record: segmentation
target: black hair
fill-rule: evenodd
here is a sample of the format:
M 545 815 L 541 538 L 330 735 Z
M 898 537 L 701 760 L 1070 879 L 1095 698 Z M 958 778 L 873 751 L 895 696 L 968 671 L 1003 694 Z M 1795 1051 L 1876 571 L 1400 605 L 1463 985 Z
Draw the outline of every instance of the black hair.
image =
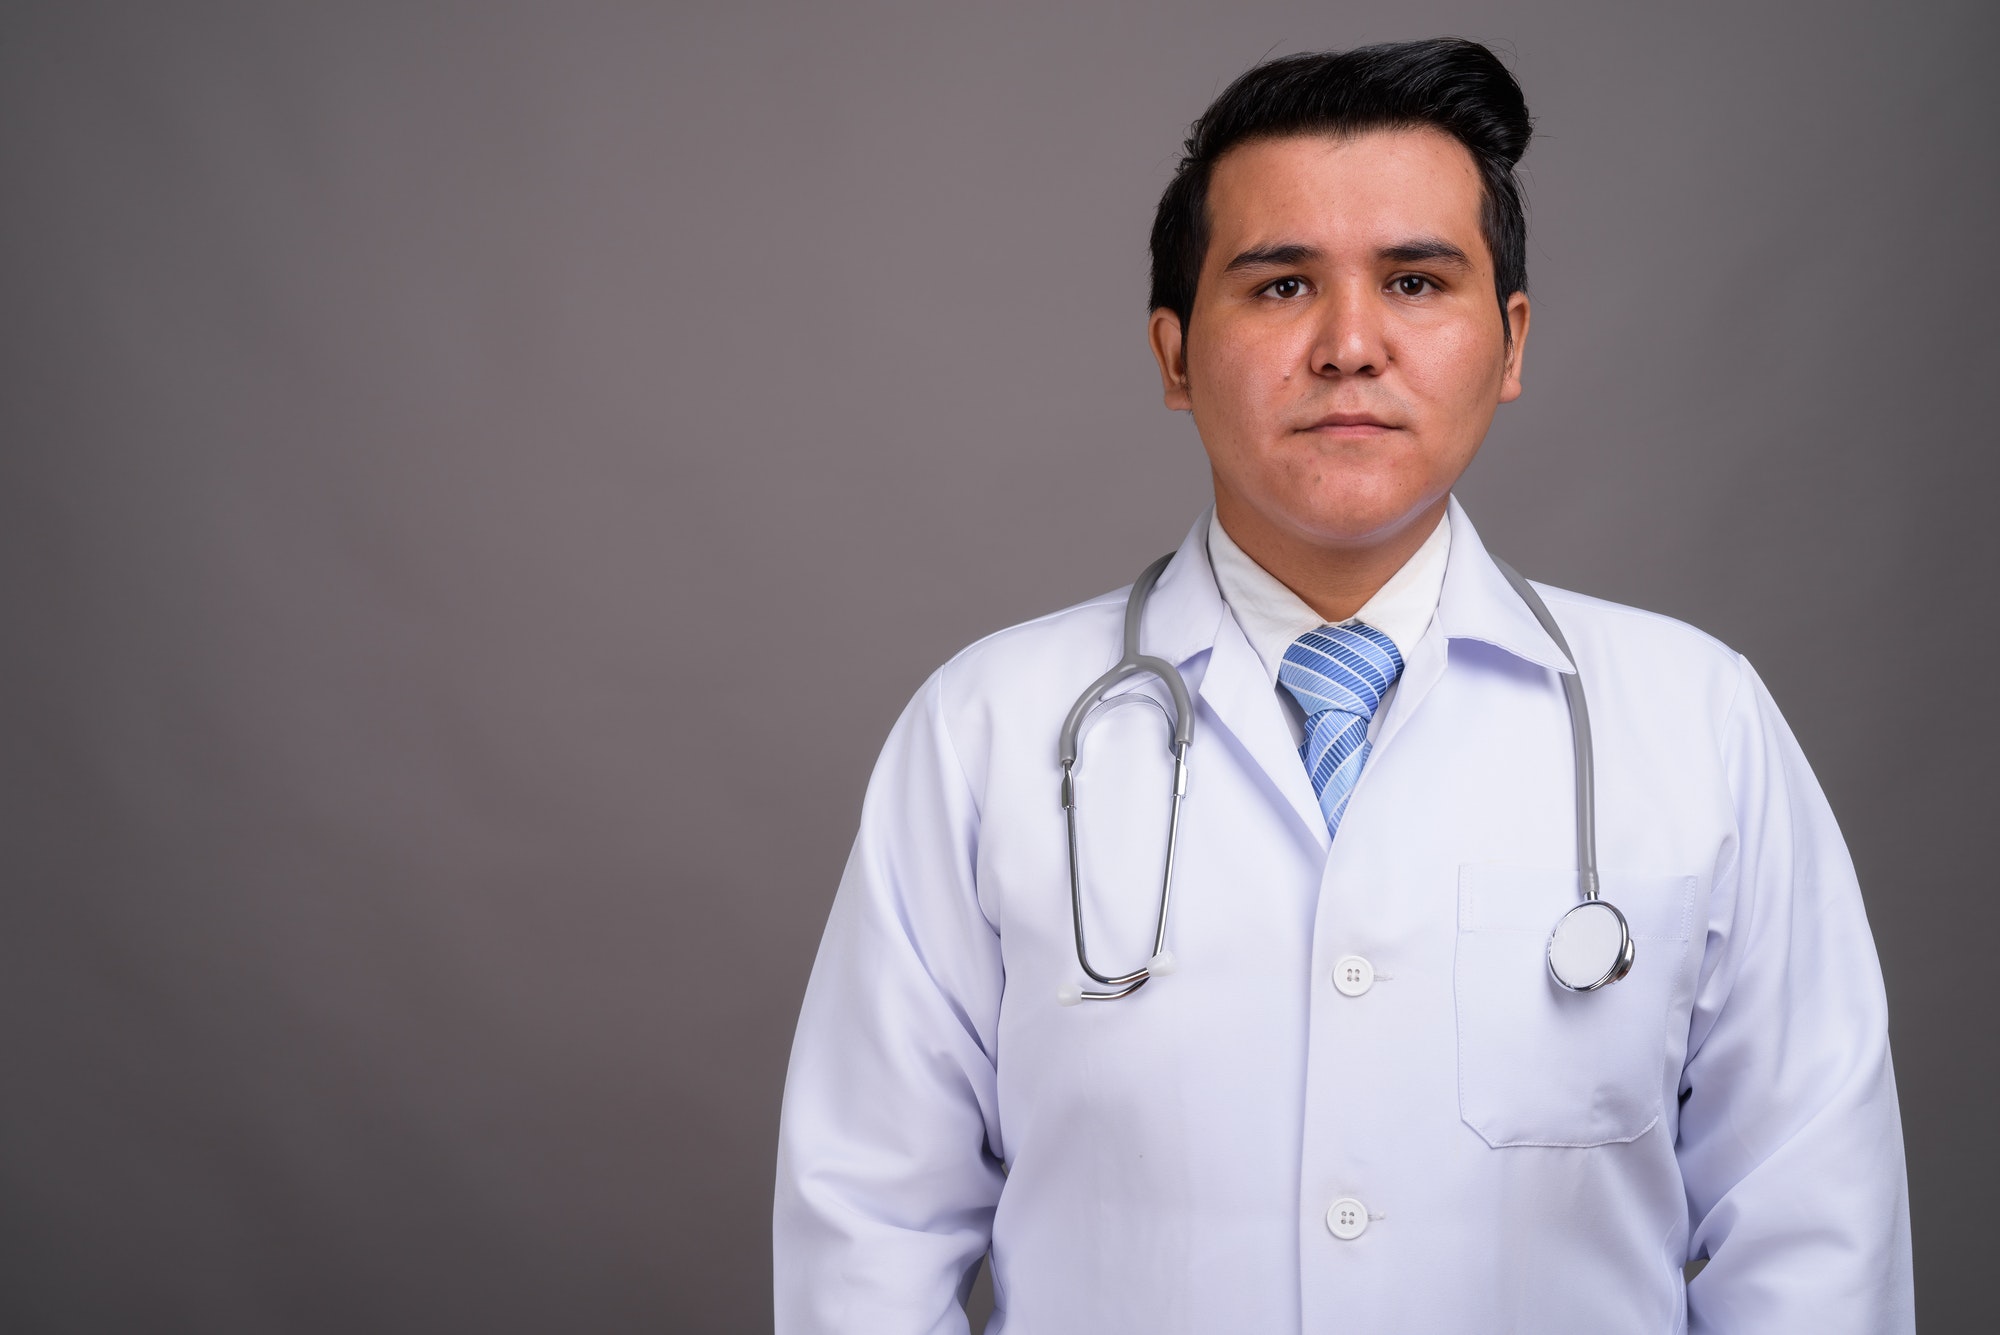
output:
M 1214 165 L 1228 150 L 1246 142 L 1305 134 L 1349 135 L 1377 129 L 1432 127 L 1452 136 L 1472 154 L 1482 181 L 1481 228 L 1494 264 L 1496 290 L 1509 343 L 1512 330 L 1505 316 L 1508 298 L 1527 287 L 1525 208 L 1514 167 L 1527 149 L 1533 126 L 1521 89 L 1503 63 L 1485 46 L 1465 39 L 1441 38 L 1283 57 L 1259 64 L 1235 79 L 1192 125 L 1178 170 L 1161 197 L 1152 229 L 1151 306 L 1174 311 L 1186 332 L 1208 243 L 1207 195 Z

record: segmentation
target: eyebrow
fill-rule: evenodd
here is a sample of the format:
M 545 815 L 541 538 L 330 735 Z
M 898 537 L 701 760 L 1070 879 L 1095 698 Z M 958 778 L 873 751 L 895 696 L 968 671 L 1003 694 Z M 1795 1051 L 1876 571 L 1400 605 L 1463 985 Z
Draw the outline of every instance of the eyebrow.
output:
M 1420 236 L 1380 249 L 1379 258 L 1397 263 L 1444 263 L 1457 268 L 1472 269 L 1472 262 L 1463 249 L 1447 240 L 1432 236 Z M 1293 267 L 1322 259 L 1325 253 L 1317 247 L 1301 243 L 1284 243 L 1249 249 L 1235 256 L 1223 269 L 1224 274 L 1256 269 Z
M 1470 269 L 1474 266 L 1465 251 L 1455 244 L 1438 237 L 1419 237 L 1385 248 L 1379 253 L 1382 258 L 1399 263 L 1441 262 L 1459 268 Z
M 1316 247 L 1299 243 L 1287 243 L 1247 250 L 1234 257 L 1223 269 L 1224 274 L 1253 269 L 1296 266 L 1323 258 L 1323 252 Z

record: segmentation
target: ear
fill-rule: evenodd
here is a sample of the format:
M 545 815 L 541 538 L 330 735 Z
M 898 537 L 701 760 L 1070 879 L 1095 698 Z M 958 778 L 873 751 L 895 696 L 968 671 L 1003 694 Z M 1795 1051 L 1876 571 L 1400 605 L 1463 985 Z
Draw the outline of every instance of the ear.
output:
M 1149 341 L 1161 374 L 1165 406 L 1171 410 L 1192 411 L 1185 353 L 1184 330 L 1179 316 L 1170 309 L 1163 307 L 1153 310 L 1149 322 Z
M 1526 293 L 1517 291 L 1509 297 L 1506 307 L 1506 317 L 1511 336 L 1511 343 L 1507 352 L 1499 401 L 1505 403 L 1515 401 L 1522 393 L 1522 365 L 1530 321 L 1530 304 Z

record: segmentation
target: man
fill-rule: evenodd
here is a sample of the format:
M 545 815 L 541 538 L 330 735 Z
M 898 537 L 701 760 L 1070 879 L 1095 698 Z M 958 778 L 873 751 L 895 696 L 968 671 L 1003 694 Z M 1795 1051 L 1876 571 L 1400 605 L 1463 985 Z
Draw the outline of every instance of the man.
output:
M 774 1236 L 779 1331 L 925 1332 L 963 1329 L 963 1288 L 990 1247 L 999 1327 L 1009 1331 L 1882 1332 L 1913 1328 L 1906 1189 L 1880 974 L 1851 865 L 1825 800 L 1763 685 L 1740 656 L 1682 623 L 1548 588 L 1549 629 L 1449 496 L 1501 404 L 1518 396 L 1530 321 L 1516 164 L 1531 134 L 1521 90 L 1485 47 L 1435 40 L 1274 61 L 1246 73 L 1198 120 L 1154 226 L 1151 337 L 1169 407 L 1191 412 L 1213 469 L 1215 497 L 1143 603 L 1139 646 L 1186 679 L 1192 730 L 1165 941 L 1154 940 L 1175 767 L 1149 702 L 1177 713 L 1163 675 L 1124 678 L 1089 724 L 1075 776 L 1080 904 L 1074 924 L 1060 735 L 1071 702 L 1120 657 L 1125 590 L 981 640 L 934 674 L 895 727 L 878 766 L 803 1008 L 783 1109 Z M 1594 797 L 1601 896 L 1624 914 L 1630 972 L 1589 991 L 1557 985 L 1550 930 L 1579 902 L 1583 797 Z M 1564 679 L 1583 682 L 1596 774 L 1583 785 Z

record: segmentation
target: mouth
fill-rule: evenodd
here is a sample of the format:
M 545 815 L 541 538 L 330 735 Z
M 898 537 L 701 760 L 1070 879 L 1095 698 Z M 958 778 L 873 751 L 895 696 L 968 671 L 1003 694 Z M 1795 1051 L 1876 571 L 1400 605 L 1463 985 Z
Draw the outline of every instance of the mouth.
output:
M 1336 438 L 1362 438 L 1379 435 L 1400 429 L 1394 424 L 1366 412 L 1336 412 L 1327 414 L 1299 428 L 1300 432 Z

